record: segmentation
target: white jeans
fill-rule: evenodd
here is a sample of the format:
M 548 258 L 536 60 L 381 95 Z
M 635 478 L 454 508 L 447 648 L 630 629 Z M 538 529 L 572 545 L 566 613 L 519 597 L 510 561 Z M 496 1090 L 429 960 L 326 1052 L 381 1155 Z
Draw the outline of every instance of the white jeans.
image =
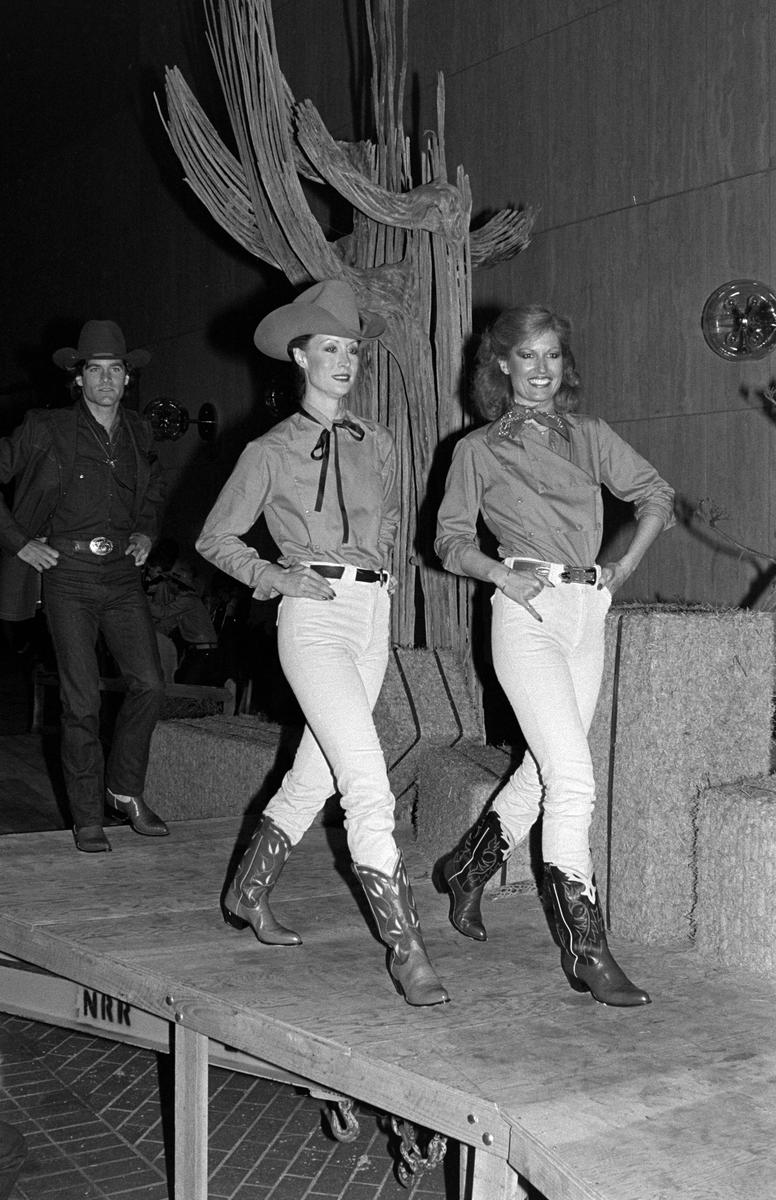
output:
M 499 793 L 493 805 L 510 840 L 516 844 L 526 837 L 538 814 L 543 810 L 542 853 L 544 861 L 587 877 L 593 874 L 589 848 L 589 828 L 595 801 L 595 785 L 587 736 L 600 690 L 604 652 L 604 620 L 612 599 L 607 588 L 560 581 L 556 568 L 548 576 L 555 586 L 545 587 L 532 604 L 543 618 L 541 624 L 522 607 L 496 591 L 492 603 L 492 652 L 497 676 L 514 711 L 529 749 L 520 766 Z
M 390 601 L 385 586 L 330 579 L 336 599 L 324 601 L 282 596 L 278 618 L 278 645 L 281 664 L 307 722 L 294 762 L 264 811 L 285 832 L 293 846 L 300 840 L 329 796 L 340 791 L 350 854 L 357 864 L 391 874 L 399 856 L 393 835 L 395 800 L 390 788 L 385 761 L 372 715 L 386 672 L 390 643 L 389 619 Z

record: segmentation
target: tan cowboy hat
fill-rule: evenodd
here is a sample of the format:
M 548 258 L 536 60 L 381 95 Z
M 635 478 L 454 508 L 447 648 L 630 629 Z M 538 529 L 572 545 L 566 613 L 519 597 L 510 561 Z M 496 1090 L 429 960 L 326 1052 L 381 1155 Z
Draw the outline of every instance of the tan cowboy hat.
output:
M 254 334 L 254 342 L 260 351 L 272 358 L 288 360 L 287 345 L 293 339 L 304 335 L 323 334 L 360 340 L 374 340 L 385 330 L 386 322 L 382 317 L 370 312 L 359 313 L 353 289 L 346 280 L 325 280 L 304 291 L 294 301 L 271 312 L 259 324 Z
M 108 320 L 89 320 L 81 329 L 77 348 L 69 347 L 61 348 L 52 355 L 55 364 L 65 370 L 73 370 L 78 364 L 93 359 L 122 359 L 131 368 L 141 368 L 151 361 L 151 354 L 146 349 L 137 349 L 127 352 L 125 337 L 120 328 L 115 322 Z

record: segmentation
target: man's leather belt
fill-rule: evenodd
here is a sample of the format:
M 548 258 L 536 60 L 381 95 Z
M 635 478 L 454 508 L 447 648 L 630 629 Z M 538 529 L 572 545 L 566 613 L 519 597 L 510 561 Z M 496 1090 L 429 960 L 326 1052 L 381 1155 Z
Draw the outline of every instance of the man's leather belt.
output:
M 48 543 L 52 548 L 69 553 L 87 555 L 91 557 L 103 558 L 113 553 L 123 553 L 126 549 L 128 543 L 124 540 L 112 539 L 102 536 L 95 537 L 90 540 L 83 540 L 55 537 L 48 538 Z
M 388 571 L 377 571 L 361 568 L 355 568 L 355 581 L 357 582 L 386 584 L 390 577 Z M 310 568 L 324 578 L 341 579 L 349 568 L 341 565 L 327 564 L 314 564 L 308 564 Z

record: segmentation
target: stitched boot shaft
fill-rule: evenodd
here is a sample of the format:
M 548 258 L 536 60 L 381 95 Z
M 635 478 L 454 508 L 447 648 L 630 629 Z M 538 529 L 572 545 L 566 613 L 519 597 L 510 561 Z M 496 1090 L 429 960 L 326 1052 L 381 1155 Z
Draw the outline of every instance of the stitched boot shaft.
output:
M 390 950 L 389 972 L 409 1005 L 425 1006 L 448 1002 L 449 997 L 430 963 L 423 941 L 418 915 L 411 886 L 401 854 L 391 877 L 371 868 L 353 864 L 353 868 L 363 888 L 376 922 L 381 940 Z
M 589 991 L 598 1002 L 606 1005 L 622 1007 L 640 1006 L 650 1003 L 650 996 L 630 982 L 609 951 L 603 919 L 594 879 L 588 882 L 566 873 L 552 863 L 544 866 L 545 900 L 554 918 L 556 933 L 561 946 L 561 964 L 570 986 L 577 991 Z
M 223 901 L 225 920 L 240 929 L 250 926 L 259 942 L 273 945 L 298 945 L 302 942 L 299 934 L 281 925 L 270 910 L 268 897 L 279 877 L 291 852 L 291 845 L 285 833 L 265 816 L 255 831 L 239 863 L 232 882 Z
M 504 836 L 498 814 L 492 809 L 478 819 L 444 863 L 442 872 L 451 895 L 450 919 L 455 928 L 467 937 L 483 941 L 487 940 L 487 933 L 482 920 L 480 904 L 484 886 L 508 858 L 509 844 Z

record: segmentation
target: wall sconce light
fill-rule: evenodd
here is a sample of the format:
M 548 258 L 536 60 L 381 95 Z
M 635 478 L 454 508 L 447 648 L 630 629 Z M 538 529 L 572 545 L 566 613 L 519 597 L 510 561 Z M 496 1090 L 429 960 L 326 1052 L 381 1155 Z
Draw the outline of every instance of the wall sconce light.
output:
M 711 350 L 728 361 L 754 360 L 764 357 L 776 346 L 776 294 L 766 285 L 753 279 L 737 279 L 721 285 L 708 297 L 702 312 L 701 323 L 704 337 Z
M 200 407 L 196 421 L 191 419 L 186 408 L 169 398 L 159 397 L 146 405 L 143 411 L 144 415 L 151 423 L 155 440 L 160 441 L 174 441 L 183 436 L 192 424 L 197 426 L 200 438 L 209 444 L 215 440 L 218 430 L 218 418 L 216 409 L 212 403 L 206 402 Z

